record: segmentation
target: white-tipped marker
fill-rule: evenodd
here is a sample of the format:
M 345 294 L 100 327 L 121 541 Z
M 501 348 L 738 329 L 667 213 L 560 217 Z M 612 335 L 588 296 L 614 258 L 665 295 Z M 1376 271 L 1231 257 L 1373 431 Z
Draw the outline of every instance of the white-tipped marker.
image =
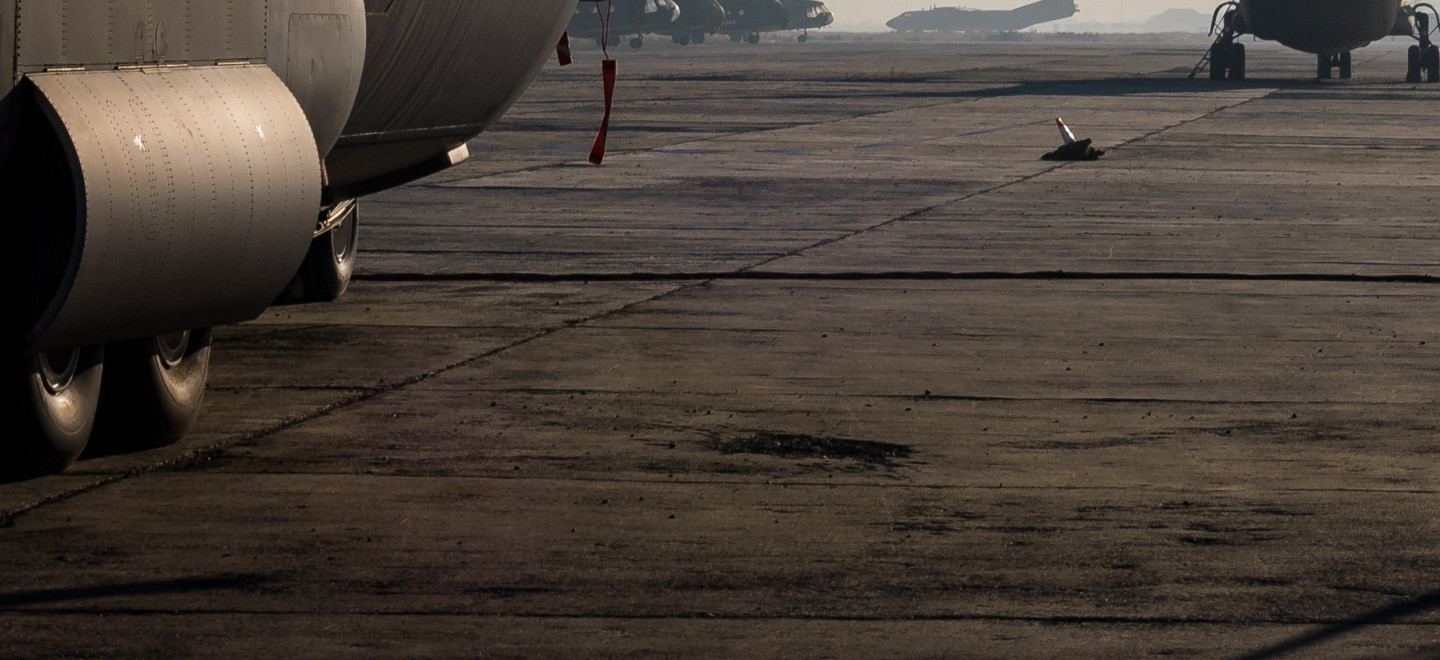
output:
M 1072 144 L 1076 142 L 1075 136 L 1061 118 L 1057 117 L 1055 121 L 1063 139 L 1065 144 Z

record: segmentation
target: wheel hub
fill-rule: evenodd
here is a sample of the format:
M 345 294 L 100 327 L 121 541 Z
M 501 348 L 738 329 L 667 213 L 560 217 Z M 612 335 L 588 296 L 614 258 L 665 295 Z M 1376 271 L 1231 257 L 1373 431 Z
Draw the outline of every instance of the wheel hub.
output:
M 50 394 L 57 395 L 66 390 L 72 383 L 78 371 L 80 359 L 80 348 L 66 350 L 48 351 L 37 356 L 39 364 L 39 372 L 43 385 Z
M 191 331 L 182 331 L 159 335 L 154 338 L 155 352 L 161 363 L 166 368 L 172 368 L 180 364 L 186 356 Z

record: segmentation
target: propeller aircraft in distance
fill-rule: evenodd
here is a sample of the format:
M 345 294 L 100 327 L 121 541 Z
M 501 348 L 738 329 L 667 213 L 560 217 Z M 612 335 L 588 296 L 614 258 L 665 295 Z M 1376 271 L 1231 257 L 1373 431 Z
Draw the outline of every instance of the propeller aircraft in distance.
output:
M 930 9 L 905 12 L 886 23 L 887 27 L 902 32 L 993 32 L 1016 31 L 1038 24 L 1067 18 L 1077 13 L 1078 9 L 1074 0 L 1040 0 L 1011 10 L 981 10 L 959 7 L 934 7 Z

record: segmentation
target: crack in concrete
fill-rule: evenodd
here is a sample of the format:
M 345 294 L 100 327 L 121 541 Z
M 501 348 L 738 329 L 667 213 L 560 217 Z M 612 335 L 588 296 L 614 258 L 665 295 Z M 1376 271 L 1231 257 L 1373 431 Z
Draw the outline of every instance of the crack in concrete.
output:
M 378 387 L 364 390 L 306 413 L 287 418 L 261 429 L 193 449 L 171 459 L 126 470 L 46 496 L 35 501 L 0 513 L 0 527 L 13 526 L 19 517 L 47 506 L 63 502 L 110 485 L 155 472 L 186 470 L 202 464 L 225 450 L 245 445 L 306 423 L 352 407 L 357 404 L 431 380 L 440 375 L 569 329 L 623 313 L 637 306 L 656 301 L 685 290 L 701 286 L 715 278 L 695 280 L 623 305 L 541 330 L 499 347 L 466 357 L 450 364 Z M 841 234 L 760 262 L 725 275 L 732 278 L 778 261 L 920 216 L 929 211 L 1018 185 L 1075 164 L 1060 163 L 1010 181 L 958 196 L 950 200 L 916 209 L 873 225 Z M 1273 93 L 1221 106 L 1199 116 L 1164 127 L 1118 144 L 1117 148 L 1148 139 L 1165 131 L 1205 119 L 1221 112 L 1235 108 Z M 812 125 L 832 124 L 877 115 L 914 110 L 918 108 L 955 104 L 954 99 L 943 103 L 927 104 L 856 115 L 817 123 Z M 525 168 L 530 171 L 567 166 L 562 163 Z M 977 101 L 985 97 L 974 97 L 961 102 Z M 642 154 L 649 148 L 633 151 Z
M 1166 281 L 1306 282 L 1392 284 L 1440 284 L 1440 275 L 1394 273 L 1367 275 L 1360 274 L 1293 272 L 1263 273 L 1170 271 L 851 271 L 825 272 L 761 271 L 743 269 L 737 271 L 615 272 L 549 273 L 532 272 L 374 273 L 356 276 L 357 280 L 388 283 L 455 282 L 557 283 L 568 282 L 672 282 L 746 280 L 753 281 L 779 280 L 784 281 L 1082 281 L 1105 280 Z

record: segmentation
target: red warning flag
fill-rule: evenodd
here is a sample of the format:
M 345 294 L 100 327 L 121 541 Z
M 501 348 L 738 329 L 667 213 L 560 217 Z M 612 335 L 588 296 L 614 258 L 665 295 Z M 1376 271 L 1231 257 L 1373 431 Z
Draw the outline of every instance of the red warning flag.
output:
M 567 30 L 561 34 L 556 50 L 557 52 L 557 58 L 560 66 L 569 66 L 572 62 L 572 54 Z
M 602 61 L 602 73 L 604 85 L 604 113 L 601 125 L 588 159 L 591 164 L 600 165 L 604 159 L 612 106 L 617 73 L 615 60 L 608 58 Z

